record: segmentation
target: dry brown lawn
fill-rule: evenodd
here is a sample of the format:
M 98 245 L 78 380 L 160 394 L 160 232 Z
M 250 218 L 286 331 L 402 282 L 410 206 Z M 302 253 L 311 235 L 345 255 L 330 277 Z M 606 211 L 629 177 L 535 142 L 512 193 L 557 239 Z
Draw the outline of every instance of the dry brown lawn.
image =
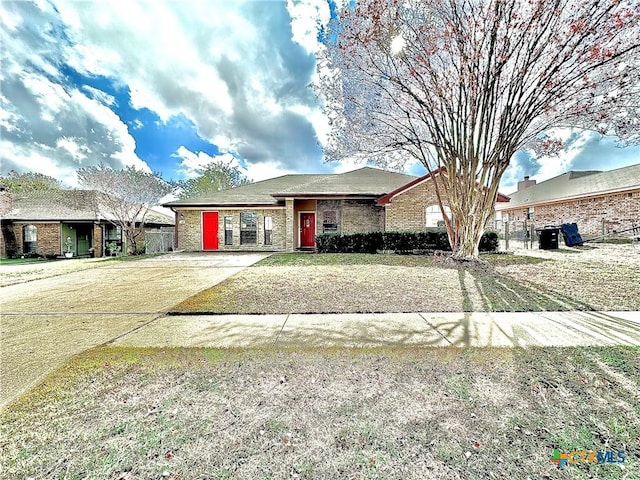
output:
M 633 311 L 640 310 L 640 266 L 632 256 L 628 261 L 607 261 L 605 256 L 593 256 L 591 250 L 574 250 L 540 253 L 548 258 L 540 258 L 530 255 L 487 255 L 483 257 L 488 263 L 483 267 L 458 267 L 450 265 L 437 258 L 387 255 L 335 254 L 314 255 L 306 254 L 275 255 L 211 288 L 191 297 L 172 309 L 176 313 L 314 313 L 512 311 L 563 311 L 572 310 Z
M 90 349 L 1 413 L 0 478 L 69 479 L 291 479 L 503 479 L 507 478 L 602 479 L 640 479 L 640 352 L 639 348 L 422 349 L 410 348 L 362 350 L 242 350 L 242 351 L 108 348 Z M 576 464 L 559 469 L 549 461 L 554 449 L 624 451 L 625 462 L 621 464 Z

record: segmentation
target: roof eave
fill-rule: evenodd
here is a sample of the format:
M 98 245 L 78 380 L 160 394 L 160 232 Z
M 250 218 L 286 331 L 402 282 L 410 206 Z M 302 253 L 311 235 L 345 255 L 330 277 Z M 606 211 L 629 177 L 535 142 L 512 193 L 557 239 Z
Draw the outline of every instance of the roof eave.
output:
M 375 193 L 371 192 L 357 193 L 336 192 L 326 193 L 285 193 L 281 192 L 279 193 L 270 194 L 275 198 L 323 198 L 334 197 L 343 198 L 347 197 L 352 198 L 356 197 L 360 198 L 375 199 L 384 193 Z
M 162 206 L 173 209 L 188 208 L 219 208 L 242 207 L 268 208 L 275 207 L 281 207 L 282 205 L 276 202 L 267 203 L 259 202 L 234 202 L 230 203 L 216 202 L 212 202 L 208 203 L 204 202 L 199 202 L 197 203 L 170 203 L 162 204 Z

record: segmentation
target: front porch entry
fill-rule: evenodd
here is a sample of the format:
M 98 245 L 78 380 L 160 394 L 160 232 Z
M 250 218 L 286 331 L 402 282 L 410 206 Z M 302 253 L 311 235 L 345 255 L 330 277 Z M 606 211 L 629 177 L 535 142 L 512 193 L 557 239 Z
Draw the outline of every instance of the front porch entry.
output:
M 73 256 L 89 256 L 93 247 L 93 224 L 73 223 L 63 223 L 61 231 L 61 253 L 64 254 L 69 251 L 72 252 Z

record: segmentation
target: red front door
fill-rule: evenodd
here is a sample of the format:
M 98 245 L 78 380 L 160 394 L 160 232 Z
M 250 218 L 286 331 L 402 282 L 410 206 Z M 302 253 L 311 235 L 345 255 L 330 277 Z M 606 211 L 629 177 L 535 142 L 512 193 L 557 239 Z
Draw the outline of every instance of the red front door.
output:
M 218 250 L 218 212 L 202 212 L 202 220 L 203 250 Z
M 301 233 L 301 247 L 315 247 L 315 213 L 300 213 Z

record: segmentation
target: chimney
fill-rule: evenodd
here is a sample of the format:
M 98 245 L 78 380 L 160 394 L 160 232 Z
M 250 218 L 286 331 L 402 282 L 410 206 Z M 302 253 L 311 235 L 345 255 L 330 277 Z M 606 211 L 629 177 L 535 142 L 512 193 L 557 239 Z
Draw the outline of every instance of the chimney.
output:
M 6 190 L 4 186 L 0 186 L 0 218 L 10 212 L 13 208 L 13 195 L 7 190 Z
M 525 176 L 523 181 L 518 182 L 517 189 L 518 192 L 523 190 L 536 184 L 536 180 L 530 180 L 530 176 Z

